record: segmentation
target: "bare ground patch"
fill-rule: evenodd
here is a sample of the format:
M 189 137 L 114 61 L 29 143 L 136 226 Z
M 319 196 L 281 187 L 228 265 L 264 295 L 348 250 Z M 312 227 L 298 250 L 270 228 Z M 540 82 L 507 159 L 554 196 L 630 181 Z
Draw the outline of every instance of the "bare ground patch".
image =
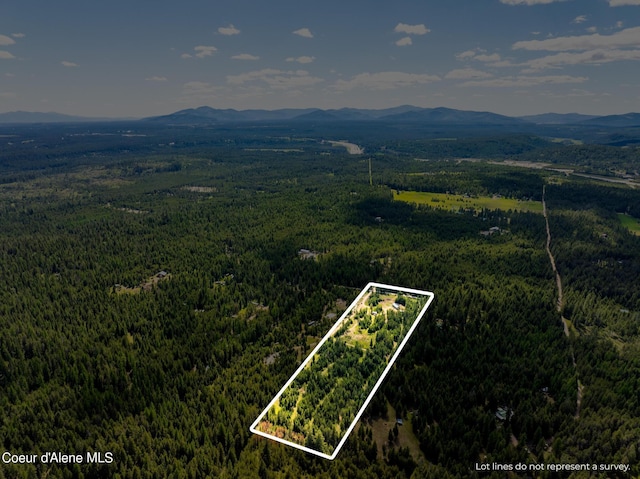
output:
M 167 279 L 172 276 L 164 271 L 162 271 L 142 282 L 138 285 L 133 287 L 129 287 L 119 284 L 115 284 L 113 291 L 117 294 L 138 294 L 143 291 L 150 291 L 156 285 L 161 281 Z
M 402 418 L 403 425 L 398 425 L 397 424 L 396 410 L 387 401 L 387 417 L 381 417 L 373 420 L 367 423 L 372 429 L 373 437 L 377 447 L 379 457 L 383 458 L 383 444 L 387 450 L 392 447 L 398 448 L 407 447 L 414 461 L 419 464 L 426 460 L 419 446 L 419 441 L 414 432 L 412 426 L 411 417 Z M 396 440 L 389 442 L 389 431 L 393 429 L 397 425 L 398 435 Z

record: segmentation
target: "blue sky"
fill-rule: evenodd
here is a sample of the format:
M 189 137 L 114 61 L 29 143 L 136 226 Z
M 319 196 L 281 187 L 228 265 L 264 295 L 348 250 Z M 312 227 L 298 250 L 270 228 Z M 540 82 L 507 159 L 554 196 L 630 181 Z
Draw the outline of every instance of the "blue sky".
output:
M 640 111 L 640 0 L 322 0 L 214 0 L 112 0 L 105 2 L 66 0 L 5 0 L 0 8 L 0 111 L 52 111 L 89 116 L 136 117 L 165 114 L 181 109 L 206 105 L 216 108 L 384 108 L 405 104 L 489 111 L 511 115 L 559 112 L 610 114 Z

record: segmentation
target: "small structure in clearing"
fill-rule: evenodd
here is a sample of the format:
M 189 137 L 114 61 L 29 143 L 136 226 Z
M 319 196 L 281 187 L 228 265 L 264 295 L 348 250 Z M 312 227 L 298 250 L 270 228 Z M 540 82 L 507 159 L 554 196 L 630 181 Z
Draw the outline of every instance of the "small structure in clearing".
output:
M 316 260 L 320 254 L 320 253 L 307 249 L 302 248 L 298 251 L 298 255 L 300 259 L 307 260 L 311 259 L 312 260 Z

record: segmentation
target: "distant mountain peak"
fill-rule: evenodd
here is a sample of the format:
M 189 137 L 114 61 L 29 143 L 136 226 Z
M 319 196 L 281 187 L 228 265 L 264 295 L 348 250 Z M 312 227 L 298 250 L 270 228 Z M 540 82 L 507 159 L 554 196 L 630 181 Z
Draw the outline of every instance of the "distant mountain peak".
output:
M 640 113 L 629 112 L 625 114 L 600 116 L 581 122 L 582 125 L 604 126 L 609 127 L 640 127 Z

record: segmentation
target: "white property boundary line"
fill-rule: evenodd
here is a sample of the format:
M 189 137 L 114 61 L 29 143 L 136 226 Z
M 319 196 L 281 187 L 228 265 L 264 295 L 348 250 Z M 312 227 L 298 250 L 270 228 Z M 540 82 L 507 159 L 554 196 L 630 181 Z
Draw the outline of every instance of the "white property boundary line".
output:
M 251 432 L 258 435 L 319 456 L 332 461 L 336 457 L 371 400 L 407 342 L 434 298 L 434 294 L 432 292 L 394 286 L 378 283 L 370 282 L 360 293 L 313 350 L 262 412 L 250 427 Z M 268 434 L 257 429 L 259 423 L 287 388 L 310 361 L 328 339 L 333 336 L 343 321 L 360 300 L 372 287 L 376 287 L 397 292 L 416 294 L 429 297 L 400 344 L 360 409 L 357 413 L 353 421 L 334 450 L 332 455 L 327 454 L 281 438 Z

